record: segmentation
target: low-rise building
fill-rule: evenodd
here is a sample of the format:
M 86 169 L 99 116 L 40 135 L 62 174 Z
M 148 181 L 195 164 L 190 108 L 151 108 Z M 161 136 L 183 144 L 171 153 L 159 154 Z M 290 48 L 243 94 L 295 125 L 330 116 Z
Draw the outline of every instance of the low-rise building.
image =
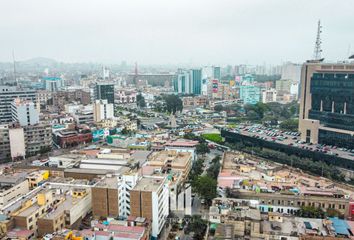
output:
M 26 180 L 27 173 L 23 172 L 19 172 L 21 173 L 5 174 L 1 174 L 0 179 L 0 209 L 1 209 L 12 201 L 18 198 L 19 198 L 29 192 L 29 186 L 27 178 Z
M 163 150 L 165 151 L 154 152 L 150 154 L 148 158 L 147 165 L 155 167 L 160 168 L 164 171 L 169 172 L 172 170 L 175 171 L 180 171 L 182 174 L 182 178 L 184 182 L 188 177 L 191 169 L 192 163 L 192 154 L 188 152 L 179 152 L 175 150 Z
M 75 129 L 71 130 L 69 129 L 57 131 L 53 133 L 53 139 L 54 143 L 62 148 L 65 148 L 80 145 L 78 144 L 83 144 L 91 142 L 93 137 L 92 136 L 91 130 L 87 127 L 78 127 Z

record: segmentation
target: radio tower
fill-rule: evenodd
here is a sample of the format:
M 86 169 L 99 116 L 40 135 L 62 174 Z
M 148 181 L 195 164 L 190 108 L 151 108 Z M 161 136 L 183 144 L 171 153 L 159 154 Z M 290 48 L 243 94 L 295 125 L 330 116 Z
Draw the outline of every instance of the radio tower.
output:
M 136 86 L 138 79 L 138 66 L 136 61 L 135 63 L 134 78 L 134 83 Z
M 321 47 L 321 43 L 322 43 L 321 39 L 322 27 L 319 19 L 318 23 L 317 34 L 315 45 L 313 57 L 314 60 L 322 60 L 321 57 L 322 50 Z

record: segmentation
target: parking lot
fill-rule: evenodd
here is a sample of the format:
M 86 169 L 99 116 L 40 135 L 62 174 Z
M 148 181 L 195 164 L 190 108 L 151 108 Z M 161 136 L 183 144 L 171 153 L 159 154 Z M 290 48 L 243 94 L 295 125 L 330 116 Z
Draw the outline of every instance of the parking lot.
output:
M 354 160 L 354 149 L 350 149 L 340 148 L 336 146 L 332 146 L 328 145 L 307 143 L 300 140 L 300 133 L 296 132 L 282 131 L 278 129 L 275 129 L 263 126 L 259 124 L 255 124 L 253 125 L 241 125 L 234 129 L 233 131 L 240 133 L 244 135 L 262 139 L 267 141 L 271 141 L 287 145 L 304 149 L 311 151 L 315 151 L 320 152 L 331 155 L 339 156 L 340 157 Z

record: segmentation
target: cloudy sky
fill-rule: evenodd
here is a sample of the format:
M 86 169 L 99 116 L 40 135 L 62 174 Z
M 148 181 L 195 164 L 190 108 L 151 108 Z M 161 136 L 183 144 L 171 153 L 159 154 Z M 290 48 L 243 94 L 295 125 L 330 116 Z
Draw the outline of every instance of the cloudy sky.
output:
M 321 19 L 323 26 L 323 56 L 330 60 L 341 60 L 346 58 L 350 44 L 354 53 L 354 1 L 349 0 L 204 0 L 0 0 L 0 61 L 11 61 L 13 48 L 17 61 L 37 57 L 47 57 L 66 62 L 86 62 L 119 63 L 123 60 L 145 64 L 170 64 L 183 63 L 206 64 L 237 64 L 241 63 L 256 64 L 276 64 L 286 61 L 302 62 L 312 56 L 316 34 L 317 20 Z

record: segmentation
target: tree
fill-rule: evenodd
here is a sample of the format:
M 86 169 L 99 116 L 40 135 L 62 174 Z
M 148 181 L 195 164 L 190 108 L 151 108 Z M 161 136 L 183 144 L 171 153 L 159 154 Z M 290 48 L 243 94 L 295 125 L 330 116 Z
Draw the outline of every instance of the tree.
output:
M 214 161 L 213 159 L 213 162 L 207 170 L 207 175 L 213 178 L 213 179 L 217 179 L 217 178 L 219 174 L 221 165 L 219 161 Z
M 141 93 L 139 93 L 136 98 L 136 102 L 137 106 L 142 108 L 146 107 L 146 104 L 144 96 L 143 97 Z
M 216 196 L 217 198 L 217 180 L 207 175 L 202 175 L 204 176 L 198 176 L 197 179 L 196 177 L 192 183 L 193 192 L 196 192 L 201 198 L 205 200 L 208 205 L 210 205 L 212 201 Z
M 196 147 L 196 153 L 199 154 L 205 154 L 210 152 L 210 150 L 207 144 L 205 143 L 199 143 Z
M 170 95 L 164 95 L 163 98 L 165 102 L 166 111 L 170 113 L 174 114 L 179 111 L 182 111 L 183 109 L 183 103 L 179 96 L 177 95 L 172 94 Z
M 298 126 L 299 122 L 298 119 L 288 119 L 280 123 L 280 129 L 287 131 L 291 131 L 295 132 L 298 131 Z
M 221 105 L 217 105 L 214 107 L 214 111 L 219 112 L 223 111 L 223 106 Z
M 189 176 L 192 181 L 197 177 L 203 173 L 203 163 L 204 163 L 203 159 L 199 159 L 193 163 L 191 171 Z

